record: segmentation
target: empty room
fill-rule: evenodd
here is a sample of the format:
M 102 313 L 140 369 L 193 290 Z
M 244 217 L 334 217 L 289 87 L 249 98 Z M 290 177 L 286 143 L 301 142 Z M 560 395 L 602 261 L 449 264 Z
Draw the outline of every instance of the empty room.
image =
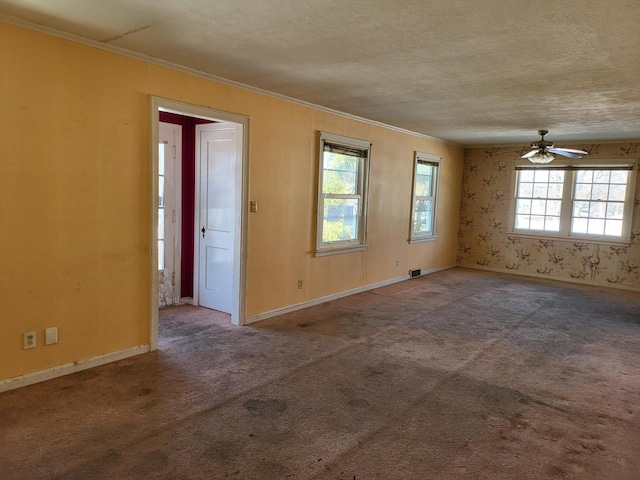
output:
M 191 0 L 187 2 L 68 0 L 0 0 L 0 124 L 2 128 L 0 332 L 0 478 L 5 479 L 594 479 L 640 479 L 640 217 L 639 33 L 640 7 L 629 2 L 540 4 L 528 2 L 312 1 Z

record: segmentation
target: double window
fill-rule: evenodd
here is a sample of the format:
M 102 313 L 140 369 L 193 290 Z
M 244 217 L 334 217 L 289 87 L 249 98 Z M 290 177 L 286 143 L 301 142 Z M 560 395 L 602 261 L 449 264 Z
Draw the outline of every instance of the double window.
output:
M 360 250 L 366 248 L 366 225 L 368 178 L 371 144 L 368 142 L 326 133 L 320 133 L 320 144 L 317 233 L 316 256 Z
M 636 162 L 595 161 L 565 162 L 561 160 L 552 165 L 545 164 L 544 168 L 518 162 L 515 167 L 516 187 L 512 209 L 513 233 L 528 233 L 561 237 L 620 242 L 629 242 L 636 171 Z
M 410 237 L 410 242 L 416 242 L 429 240 L 435 238 L 436 234 L 436 205 L 440 165 L 441 157 L 429 154 L 415 152 L 414 173 L 411 226 Z

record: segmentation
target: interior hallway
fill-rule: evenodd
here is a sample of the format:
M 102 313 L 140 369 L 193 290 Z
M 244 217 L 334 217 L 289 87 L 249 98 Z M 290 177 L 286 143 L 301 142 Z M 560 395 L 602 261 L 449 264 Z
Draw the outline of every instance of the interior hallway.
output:
M 631 480 L 640 478 L 640 295 L 635 292 L 591 287 L 456 268 L 334 301 L 244 327 L 232 327 L 225 316 L 189 306 L 174 307 L 161 311 L 161 350 L 0 395 L 0 479 L 345 479 L 602 479 Z

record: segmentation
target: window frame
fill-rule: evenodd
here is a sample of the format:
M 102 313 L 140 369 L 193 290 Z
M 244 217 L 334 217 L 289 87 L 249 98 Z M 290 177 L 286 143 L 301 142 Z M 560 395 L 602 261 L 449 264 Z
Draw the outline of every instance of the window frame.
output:
M 435 240 L 437 237 L 437 214 L 439 191 L 440 176 L 442 157 L 437 155 L 415 151 L 414 156 L 413 181 L 411 203 L 411 215 L 409 227 L 409 243 L 417 243 Z M 426 164 L 434 167 L 434 174 L 431 179 L 431 195 L 424 196 L 425 199 L 431 198 L 433 202 L 431 216 L 431 231 L 415 233 L 414 228 L 416 217 L 416 200 L 418 199 L 417 192 L 418 166 L 421 164 Z
M 578 160 L 562 159 L 556 158 L 552 163 L 536 165 L 524 160 L 515 160 L 512 177 L 512 194 L 509 207 L 509 219 L 507 233 L 517 236 L 605 244 L 626 245 L 630 244 L 636 183 L 638 172 L 638 159 L 608 159 L 588 160 L 582 159 Z M 628 169 L 628 178 L 623 208 L 622 231 L 620 236 L 572 233 L 573 211 L 578 172 L 588 170 L 615 170 L 622 168 Z M 515 228 L 516 216 L 516 204 L 518 199 L 519 181 L 519 172 L 525 170 L 559 170 L 564 172 L 562 201 L 558 232 L 552 232 L 540 230 L 524 230 Z
M 165 262 L 166 249 L 165 228 L 164 224 L 166 211 L 165 206 L 166 172 L 165 148 L 167 147 L 167 141 L 162 142 L 159 142 L 158 155 L 158 181 L 158 206 L 157 210 L 158 220 L 157 236 L 158 246 L 158 259 L 157 263 L 158 269 L 158 273 L 163 273 L 166 267 Z M 162 188 L 160 188 L 160 184 L 162 184 Z M 162 169 L 160 166 L 162 163 Z
M 367 222 L 369 177 L 371 150 L 371 142 L 342 136 L 325 132 L 319 132 L 318 173 L 317 191 L 318 195 L 316 215 L 316 244 L 315 257 L 361 251 L 367 248 L 366 240 Z M 357 157 L 357 180 L 356 184 L 358 191 L 354 194 L 327 194 L 323 193 L 324 177 L 324 153 L 326 144 L 360 150 L 367 153 L 364 158 Z M 324 225 L 324 212 L 325 200 L 334 198 L 345 199 L 358 199 L 357 226 L 356 239 L 327 242 L 323 241 Z

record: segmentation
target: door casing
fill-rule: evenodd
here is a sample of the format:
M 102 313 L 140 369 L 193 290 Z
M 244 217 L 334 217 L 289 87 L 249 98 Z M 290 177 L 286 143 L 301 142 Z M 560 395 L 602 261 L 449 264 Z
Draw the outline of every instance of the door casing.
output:
M 233 310 L 231 314 L 231 322 L 236 325 L 244 325 L 246 304 L 245 296 L 246 286 L 246 269 L 247 223 L 246 213 L 248 209 L 249 133 L 249 117 L 241 115 L 230 113 L 159 97 L 151 96 L 150 100 L 151 136 L 150 181 L 151 185 L 150 191 L 151 195 L 149 215 L 150 223 L 150 239 L 151 253 L 149 274 L 151 287 L 149 296 L 150 322 L 149 346 L 151 350 L 156 350 L 158 346 L 158 276 L 157 271 L 158 257 L 157 237 L 158 221 L 157 217 L 158 201 L 158 153 L 159 131 L 159 111 L 165 111 L 210 120 L 242 124 L 242 138 L 241 173 L 236 180 L 236 187 L 240 193 L 240 211 L 236 214 L 240 217 L 235 231 L 236 245 L 234 261 Z

